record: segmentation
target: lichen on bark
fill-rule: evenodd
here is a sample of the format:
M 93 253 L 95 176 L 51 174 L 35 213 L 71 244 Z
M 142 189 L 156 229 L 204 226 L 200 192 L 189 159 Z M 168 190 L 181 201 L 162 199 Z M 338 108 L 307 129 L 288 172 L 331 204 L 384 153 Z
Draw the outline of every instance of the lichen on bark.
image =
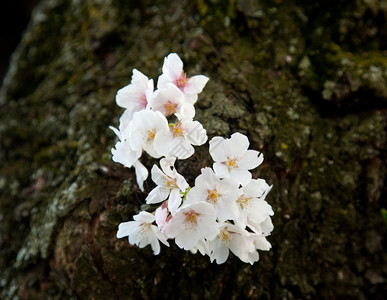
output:
M 177 3 L 162 1 L 97 1 L 43 0 L 34 12 L 32 20 L 15 54 L 0 93 L 0 297 L 6 299 L 64 298 L 127 299 L 182 298 L 205 299 L 350 298 L 369 299 L 383 296 L 387 275 L 386 237 L 387 227 L 380 212 L 386 204 L 386 123 L 386 79 L 387 73 L 385 24 L 387 12 L 383 1 L 328 1 L 313 3 L 306 1 L 216 1 L 181 1 Z M 136 186 L 134 173 L 111 161 L 110 152 L 116 138 L 107 126 L 116 124 L 121 111 L 114 102 L 115 92 L 130 81 L 132 69 L 137 68 L 156 81 L 164 56 L 175 51 L 182 57 L 188 75 L 202 73 L 210 77 L 210 81 L 199 98 L 196 117 L 204 125 L 210 137 L 217 135 L 227 137 L 237 130 L 249 136 L 252 147 L 265 153 L 265 163 L 253 172 L 275 186 L 267 198 L 275 212 L 271 252 L 261 252 L 260 261 L 253 266 L 244 264 L 232 255 L 224 265 L 211 264 L 208 258 L 184 252 L 173 245 L 155 257 L 149 248 L 139 249 L 115 237 L 118 224 L 131 219 L 144 203 L 145 195 Z M 178 169 L 192 182 L 200 168 L 212 164 L 206 148 L 202 146 L 191 160 L 179 162 Z M 149 179 L 144 186 L 148 192 L 153 186 Z M 149 159 L 145 164 L 150 168 L 155 161 Z

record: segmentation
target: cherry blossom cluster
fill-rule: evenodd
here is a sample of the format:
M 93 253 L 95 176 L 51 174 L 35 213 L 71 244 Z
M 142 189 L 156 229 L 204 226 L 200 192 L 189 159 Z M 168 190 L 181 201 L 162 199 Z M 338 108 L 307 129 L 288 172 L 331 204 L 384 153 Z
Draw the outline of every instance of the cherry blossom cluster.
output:
M 223 263 L 227 260 L 230 251 L 244 262 L 252 264 L 259 260 L 258 250 L 268 250 L 272 247 L 266 238 L 273 229 L 271 218 L 274 212 L 265 199 L 271 188 L 264 179 L 253 179 L 250 171 L 263 163 L 263 154 L 255 150 L 248 149 L 250 143 L 246 136 L 237 132 L 227 139 L 219 136 L 213 137 L 209 142 L 209 152 L 214 162 L 212 167 L 204 167 L 191 187 L 175 167 L 176 159 L 189 159 L 194 153 L 194 146 L 204 145 L 208 139 L 206 131 L 200 122 L 194 120 L 195 112 L 194 104 L 209 79 L 203 75 L 187 77 L 183 69 L 183 63 L 177 54 L 171 53 L 165 58 L 155 91 L 153 81 L 134 68 L 131 83 L 118 91 L 116 97 L 117 104 L 125 109 L 120 119 L 119 128 L 110 127 L 120 139 L 112 150 L 112 160 L 128 167 L 134 167 L 139 188 L 144 191 L 143 184 L 149 174 L 148 169 L 139 161 L 144 151 L 152 157 L 160 159 L 159 166 L 153 165 L 151 172 L 151 177 L 156 186 L 146 197 L 146 203 L 158 208 L 152 212 L 142 211 L 133 217 L 134 220 L 119 224 L 117 238 L 128 237 L 129 243 L 142 248 L 150 244 L 155 255 L 160 253 L 160 242 L 169 247 L 168 239 L 174 239 L 178 247 L 195 253 L 199 252 L 210 257 L 211 262 Z

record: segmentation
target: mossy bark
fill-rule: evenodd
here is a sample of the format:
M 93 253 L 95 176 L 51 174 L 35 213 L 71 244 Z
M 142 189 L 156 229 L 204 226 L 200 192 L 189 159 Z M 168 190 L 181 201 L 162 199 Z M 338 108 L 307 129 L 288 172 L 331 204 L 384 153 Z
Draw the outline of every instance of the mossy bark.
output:
M 380 210 L 386 207 L 387 51 L 387 4 L 383 1 L 286 1 L 218 0 L 176 1 L 96 1 L 44 0 L 38 6 L 15 54 L 1 90 L 0 109 L 0 298 L 5 299 L 157 299 L 165 298 L 222 299 L 287 299 L 346 298 L 373 299 L 385 297 L 387 274 L 387 227 Z M 182 251 L 175 246 L 163 247 L 160 256 L 153 256 L 150 248 L 140 249 L 115 238 L 118 223 L 131 219 L 144 202 L 146 195 L 137 189 L 133 171 L 111 161 L 110 151 L 116 140 L 108 125 L 116 125 L 122 111 L 114 102 L 115 92 L 129 81 L 134 67 L 156 80 L 164 58 L 169 52 L 177 52 L 184 61 L 188 75 L 202 73 L 210 77 L 210 81 L 199 98 L 196 117 L 207 130 L 209 137 L 220 135 L 227 137 L 237 130 L 249 136 L 252 148 L 262 150 L 266 162 L 254 172 L 254 176 L 264 178 L 274 186 L 267 199 L 274 209 L 274 233 L 268 238 L 273 247 L 271 251 L 260 253 L 260 261 L 251 267 L 232 255 L 224 265 L 211 264 L 208 258 Z M 212 165 L 206 147 L 201 147 L 192 159 L 179 163 L 178 168 L 191 182 L 203 166 Z M 149 179 L 145 185 L 147 192 L 153 187 Z

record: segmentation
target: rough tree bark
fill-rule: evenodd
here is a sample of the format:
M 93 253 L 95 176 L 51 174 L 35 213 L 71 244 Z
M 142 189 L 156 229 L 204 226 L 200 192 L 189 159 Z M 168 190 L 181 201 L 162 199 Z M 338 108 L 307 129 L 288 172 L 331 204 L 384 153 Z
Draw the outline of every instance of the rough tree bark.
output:
M 170 298 L 217 299 L 291 299 L 344 298 L 373 299 L 385 297 L 387 270 L 387 227 L 380 210 L 386 208 L 387 46 L 387 4 L 383 1 L 285 1 L 219 0 L 175 1 L 97 1 L 44 0 L 39 4 L 16 52 L 1 90 L 0 111 L 0 299 L 154 299 Z M 171 52 L 178 52 L 185 63 L 187 74 L 205 73 L 211 79 L 197 103 L 197 119 L 203 123 L 210 137 L 217 135 L 227 136 L 236 131 L 248 134 L 253 149 L 260 149 L 265 155 L 265 162 L 254 174 L 275 185 L 267 199 L 274 209 L 274 231 L 269 240 L 273 246 L 272 251 L 260 253 L 260 261 L 251 267 L 233 256 L 223 265 L 210 264 L 209 258 L 184 252 L 175 246 L 163 247 L 160 256 L 153 256 L 150 248 L 138 249 L 115 237 L 118 223 L 130 220 L 144 202 L 146 195 L 137 189 L 133 171 L 111 161 L 110 151 L 116 140 L 108 125 L 116 125 L 121 112 L 114 100 L 117 89 L 129 83 L 133 67 L 157 80 L 164 56 Z M 192 180 L 202 167 L 212 164 L 205 146 L 194 157 L 179 164 L 178 169 Z M 149 180 L 146 185 L 147 192 L 153 187 Z

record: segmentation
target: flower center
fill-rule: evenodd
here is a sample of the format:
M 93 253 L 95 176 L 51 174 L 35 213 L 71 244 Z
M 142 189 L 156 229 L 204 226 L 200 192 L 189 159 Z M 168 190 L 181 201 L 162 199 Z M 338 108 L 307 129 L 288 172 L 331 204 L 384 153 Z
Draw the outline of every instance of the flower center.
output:
M 179 78 L 175 80 L 175 83 L 177 87 L 181 89 L 185 87 L 185 86 L 188 81 L 188 80 L 185 73 L 184 72 L 183 70 Z
M 139 98 L 141 107 L 145 108 L 146 107 L 148 102 L 147 103 L 147 99 L 145 93 L 141 93 L 143 94 L 140 94 Z
M 168 116 L 174 114 L 176 112 L 177 104 L 178 103 L 174 103 L 169 100 L 168 99 L 167 103 L 164 104 L 165 112 L 166 112 L 166 116 Z
M 229 169 L 232 168 L 238 167 L 238 164 L 239 158 L 232 157 L 228 156 L 226 162 L 221 162 L 229 168 Z
M 192 227 L 196 227 L 197 223 L 197 216 L 200 215 L 193 210 L 191 210 L 185 213 L 185 221 L 186 225 L 190 226 L 192 229 Z
M 226 229 L 222 229 L 220 232 L 219 237 L 221 241 L 226 242 L 230 239 L 231 235 Z
M 181 121 L 178 121 L 171 129 L 173 136 L 174 137 L 183 136 L 183 129 L 181 125 Z
M 220 195 L 219 194 L 217 190 L 215 189 L 211 190 L 208 190 L 207 192 L 208 194 L 206 200 L 211 203 L 214 204 L 216 204 Z
M 237 200 L 237 201 L 240 205 L 242 209 L 243 209 L 250 205 L 252 198 L 253 197 L 246 197 L 244 195 L 240 196 Z
M 153 130 L 147 130 L 146 133 L 147 142 L 150 142 L 154 140 L 156 133 L 156 129 L 151 129 Z
M 168 176 L 167 182 L 167 186 L 171 189 L 179 188 L 178 187 L 176 181 L 177 180 L 169 177 Z

